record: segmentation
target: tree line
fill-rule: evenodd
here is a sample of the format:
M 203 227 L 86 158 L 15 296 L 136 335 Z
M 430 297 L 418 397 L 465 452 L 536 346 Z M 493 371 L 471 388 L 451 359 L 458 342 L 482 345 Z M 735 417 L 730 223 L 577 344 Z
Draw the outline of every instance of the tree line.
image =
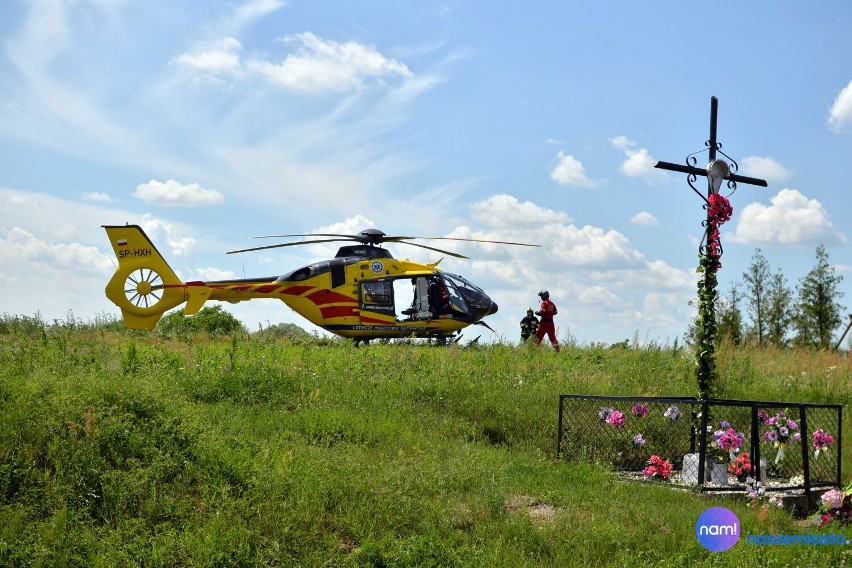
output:
M 736 344 L 748 341 L 784 347 L 810 347 L 827 349 L 833 347 L 832 339 L 843 321 L 844 306 L 839 303 L 844 294 L 839 288 L 842 278 L 828 262 L 828 254 L 822 244 L 816 248 L 816 265 L 792 288 L 779 267 L 774 273 L 760 248 L 756 249 L 749 265 L 739 281 L 734 282 L 727 294 L 723 294 L 717 305 L 717 337 L 726 337 Z

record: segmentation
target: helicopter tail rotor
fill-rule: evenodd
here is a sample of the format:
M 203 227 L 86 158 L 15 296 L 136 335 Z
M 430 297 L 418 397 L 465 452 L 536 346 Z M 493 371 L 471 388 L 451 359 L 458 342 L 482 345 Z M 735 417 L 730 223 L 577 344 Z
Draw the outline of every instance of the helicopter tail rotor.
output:
M 138 224 L 123 226 L 104 226 L 118 262 L 117 269 L 106 287 L 106 296 L 121 309 L 126 326 L 135 329 L 153 330 L 164 312 L 179 305 L 188 299 L 194 300 L 194 296 L 203 296 L 204 292 L 199 288 L 195 290 L 183 284 Z M 200 298 L 192 303 L 202 304 L 204 299 Z

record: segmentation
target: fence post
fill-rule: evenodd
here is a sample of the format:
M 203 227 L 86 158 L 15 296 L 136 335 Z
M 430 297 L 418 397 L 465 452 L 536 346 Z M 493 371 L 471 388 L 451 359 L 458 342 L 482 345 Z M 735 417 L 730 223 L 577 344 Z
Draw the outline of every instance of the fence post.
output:
M 751 446 L 751 458 L 753 478 L 757 481 L 761 481 L 760 458 L 760 435 L 757 414 L 758 409 L 757 404 L 753 403 L 751 406 L 751 438 L 750 442 Z
M 706 448 L 707 433 L 708 413 L 708 403 L 707 399 L 701 400 L 701 414 L 699 438 L 699 456 L 698 473 L 699 485 L 703 491 L 705 483 L 705 470 Z
M 800 415 L 800 431 L 801 435 L 800 444 L 803 462 L 804 487 L 805 495 L 807 496 L 809 505 L 810 506 L 811 491 L 810 482 L 809 452 L 807 443 L 808 435 L 807 419 L 806 416 L 807 414 L 805 405 L 799 405 Z
M 842 478 L 841 463 L 842 465 L 842 406 L 838 406 L 837 419 L 837 441 L 836 441 L 838 450 L 836 484 L 840 486 Z
M 560 395 L 559 399 L 558 420 L 557 445 L 557 450 L 556 454 L 558 458 L 561 454 L 561 445 L 563 437 L 563 416 L 564 396 Z

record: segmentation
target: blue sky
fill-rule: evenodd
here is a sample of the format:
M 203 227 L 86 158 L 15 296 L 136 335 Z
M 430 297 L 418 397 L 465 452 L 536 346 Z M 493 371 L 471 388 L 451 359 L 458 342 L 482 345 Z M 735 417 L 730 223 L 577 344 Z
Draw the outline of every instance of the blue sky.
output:
M 9 0 L 0 9 L 0 312 L 64 319 L 69 310 L 83 320 L 118 311 L 102 294 L 115 263 L 101 224 L 140 223 L 184 280 L 275 275 L 335 254 L 335 246 L 298 247 L 232 256 L 223 252 L 255 245 L 255 234 L 359 231 L 373 226 L 391 234 L 467 237 L 542 244 L 540 249 L 471 244 L 446 245 L 472 260 L 445 259 L 440 267 L 463 275 L 484 288 L 501 307 L 482 339 L 516 341 L 518 321 L 546 287 L 559 307 L 558 332 L 582 343 L 633 340 L 669 343 L 683 336 L 692 318 L 703 210 L 684 175 L 653 169 L 656 160 L 681 163 L 694 151 L 705 166 L 711 95 L 719 98 L 718 139 L 743 175 L 767 179 L 769 188 L 740 185 L 730 197 L 735 215 L 722 229 L 724 252 L 719 279 L 723 294 L 743 275 L 757 247 L 792 288 L 815 265 L 815 248 L 822 243 L 842 281 L 843 306 L 852 307 L 851 194 L 848 163 L 852 152 L 852 6 L 846 1 L 696 4 L 622 1 L 496 2 L 333 2 L 261 0 L 227 1 Z M 255 301 L 226 307 L 250 327 L 285 321 L 313 328 L 281 303 Z M 435 262 L 433 252 L 402 246 L 391 247 L 397 257 Z

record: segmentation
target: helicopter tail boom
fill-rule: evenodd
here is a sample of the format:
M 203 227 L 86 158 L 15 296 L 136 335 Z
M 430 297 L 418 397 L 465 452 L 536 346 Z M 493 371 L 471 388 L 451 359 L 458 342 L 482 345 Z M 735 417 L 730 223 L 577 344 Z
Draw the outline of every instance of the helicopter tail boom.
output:
M 166 311 L 186 301 L 190 301 L 187 310 L 191 307 L 197 312 L 209 294 L 209 289 L 201 286 L 191 286 L 183 284 L 139 225 L 126 225 L 122 226 L 104 226 L 118 262 L 118 268 L 106 286 L 106 296 L 120 308 L 126 326 L 135 329 L 152 330 Z

